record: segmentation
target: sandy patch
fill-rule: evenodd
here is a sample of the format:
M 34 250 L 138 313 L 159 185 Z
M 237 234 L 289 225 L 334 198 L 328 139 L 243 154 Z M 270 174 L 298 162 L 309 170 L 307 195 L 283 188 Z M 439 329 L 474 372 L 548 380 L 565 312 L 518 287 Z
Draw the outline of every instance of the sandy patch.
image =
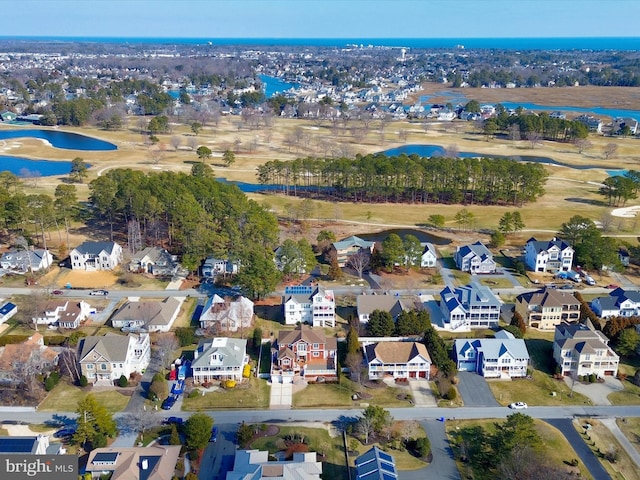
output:
M 9 436 L 32 436 L 36 435 L 36 431 L 35 433 L 28 425 L 16 425 L 2 424 L 2 428 L 6 429 Z M 51 429 L 43 432 L 38 432 L 39 434 L 52 435 L 57 429 Z
M 611 212 L 612 216 L 624 218 L 635 218 L 640 210 L 640 205 L 626 207 L 615 209 Z
M 63 287 L 69 284 L 74 288 L 78 287 L 93 288 L 105 288 L 115 284 L 118 277 L 113 272 L 105 271 L 98 271 L 92 272 L 72 270 L 63 270 L 57 278 L 56 277 L 55 284 L 59 287 Z

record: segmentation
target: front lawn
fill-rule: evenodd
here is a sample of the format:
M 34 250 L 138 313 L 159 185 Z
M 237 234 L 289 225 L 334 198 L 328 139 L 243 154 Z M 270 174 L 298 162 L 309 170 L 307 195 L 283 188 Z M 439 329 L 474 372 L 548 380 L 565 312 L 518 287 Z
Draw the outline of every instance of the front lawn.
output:
M 348 478 L 348 474 L 345 457 L 343 444 L 341 435 L 331 436 L 326 428 L 314 428 L 294 426 L 281 426 L 277 435 L 260 437 L 253 441 L 250 446 L 251 449 L 268 450 L 270 454 L 274 454 L 284 449 L 286 437 L 292 435 L 302 436 L 305 444 L 309 446 L 309 451 L 313 451 L 318 452 L 317 455 L 318 460 L 323 462 L 323 471 L 322 478 L 334 480 Z
M 219 389 L 213 392 L 208 393 L 190 398 L 186 395 L 183 400 L 182 409 L 188 411 L 199 411 L 217 409 L 234 408 L 263 409 L 269 407 L 270 395 L 270 387 L 265 380 L 252 377 L 248 381 L 248 386 L 237 386 L 232 389 Z
M 346 378 L 342 378 L 340 384 L 334 383 L 310 384 L 302 390 L 293 394 L 293 406 L 297 408 L 335 407 L 362 408 L 362 404 L 389 407 L 408 407 L 412 405 L 407 399 L 398 399 L 397 396 L 411 393 L 408 387 L 392 387 L 386 386 L 378 388 L 367 388 Z M 371 394 L 371 398 L 362 398 L 354 401 L 351 397 L 357 392 L 363 392 L 365 397 Z
M 571 405 L 586 405 L 590 404 L 590 400 L 585 396 L 575 392 L 570 396 L 570 389 L 563 380 L 556 380 L 546 373 L 535 370 L 531 379 L 515 379 L 510 381 L 490 380 L 487 382 L 496 399 L 500 404 L 505 406 L 513 402 L 524 401 L 530 405 L 552 406 Z M 552 392 L 556 392 L 554 397 Z
M 623 380 L 622 383 L 625 389 L 621 391 L 614 392 L 608 395 L 608 400 L 614 405 L 640 405 L 640 387 L 632 383 L 628 380 Z
M 130 400 L 130 396 L 125 395 L 114 389 L 110 390 L 94 391 L 89 387 L 82 388 L 75 386 L 63 381 L 62 381 L 52 390 L 51 390 L 43 402 L 39 405 L 38 411 L 72 412 L 76 410 L 78 402 L 84 398 L 88 393 L 92 393 L 98 402 L 107 408 L 110 413 L 116 413 L 122 411 Z

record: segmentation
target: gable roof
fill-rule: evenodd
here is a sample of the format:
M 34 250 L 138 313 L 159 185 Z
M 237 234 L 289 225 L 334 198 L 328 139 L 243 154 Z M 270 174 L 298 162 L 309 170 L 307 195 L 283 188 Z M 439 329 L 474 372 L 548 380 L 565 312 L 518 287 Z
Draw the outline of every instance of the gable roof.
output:
M 309 344 L 319 343 L 320 344 L 325 344 L 325 349 L 330 350 L 335 350 L 337 347 L 337 343 L 336 338 L 328 337 L 320 330 L 313 330 L 309 325 L 300 324 L 296 329 L 289 331 L 281 330 L 278 335 L 278 346 L 293 344 L 301 340 Z
M 86 472 L 93 472 L 112 471 L 111 480 L 169 480 L 173 477 L 176 463 L 180 453 L 181 446 L 156 445 L 147 447 L 110 447 L 94 449 L 89 455 L 86 467 Z
M 368 451 L 356 458 L 355 464 L 356 468 L 356 480 L 393 480 L 399 478 L 396 471 L 395 462 L 393 456 L 381 450 L 375 445 Z
M 568 243 L 563 240 L 555 238 L 551 240 L 545 241 L 539 241 L 532 237 L 527 241 L 527 245 L 531 245 L 537 254 L 548 250 L 553 247 L 557 247 L 561 251 L 572 248 Z
M 454 350 L 457 357 L 465 357 L 468 350 L 473 349 L 477 351 L 482 351 L 486 358 L 498 358 L 506 353 L 517 359 L 524 359 L 528 360 L 530 358 L 524 339 L 508 338 L 506 338 L 456 339 L 454 343 Z
M 381 342 L 373 344 L 367 345 L 365 349 L 367 358 L 369 362 L 375 359 L 379 360 L 385 364 L 403 364 L 408 362 L 420 354 L 423 357 L 431 364 L 431 359 L 424 344 L 416 342 Z
M 238 322 L 244 322 L 253 318 L 254 312 L 254 303 L 243 295 L 232 300 L 228 298 L 223 298 L 215 294 L 208 298 L 202 310 L 199 321 L 205 321 L 220 322 L 226 319 Z
M 146 321 L 148 326 L 167 326 L 182 304 L 182 300 L 176 297 L 167 297 L 161 301 L 157 300 L 133 301 L 128 301 L 119 309 L 115 313 L 111 319 L 112 323 L 115 321 L 128 321 L 141 320 Z
M 103 336 L 89 336 L 82 339 L 79 345 L 79 362 L 83 362 L 91 353 L 95 352 L 109 362 L 124 362 L 126 359 L 129 345 L 131 341 L 141 337 L 130 332 L 127 336 L 120 335 L 112 332 L 109 332 Z
M 459 248 L 458 253 L 461 257 L 472 256 L 477 256 L 484 260 L 493 258 L 493 254 L 489 250 L 482 242 L 478 241 L 472 244 L 466 245 Z
M 402 311 L 406 311 L 410 309 L 401 298 L 390 295 L 370 295 L 364 294 L 357 297 L 357 309 L 358 315 L 368 315 L 377 310 L 385 311 L 391 313 L 392 317 L 396 318 Z
M 580 305 L 580 302 L 574 297 L 572 293 L 553 289 L 546 288 L 537 291 L 525 293 L 519 296 L 518 295 L 518 300 L 525 303 L 530 306 L 533 305 L 539 305 L 545 307 L 560 307 L 564 305 Z
M 230 367 L 234 366 L 243 367 L 245 358 L 247 341 L 246 339 L 238 339 L 223 337 L 218 337 L 210 339 L 204 339 L 200 341 L 196 351 L 197 358 L 192 361 L 192 368 L 210 365 L 210 356 L 216 354 L 223 367 Z
M 348 249 L 354 247 L 371 249 L 376 243 L 372 241 L 368 241 L 356 236 L 351 236 L 340 241 L 334 242 L 333 241 L 333 245 L 336 250 L 343 250 Z
M 115 242 L 93 242 L 89 241 L 83 243 L 75 248 L 76 251 L 83 255 L 91 254 L 98 255 L 103 251 L 110 255 L 115 249 L 117 245 Z

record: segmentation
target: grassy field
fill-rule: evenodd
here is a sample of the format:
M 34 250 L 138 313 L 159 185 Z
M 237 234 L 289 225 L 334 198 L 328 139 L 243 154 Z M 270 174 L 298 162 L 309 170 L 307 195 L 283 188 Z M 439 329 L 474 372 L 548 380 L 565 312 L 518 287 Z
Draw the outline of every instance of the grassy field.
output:
M 388 387 L 380 388 L 366 388 L 348 379 L 343 378 L 340 384 L 310 384 L 302 390 L 293 394 L 293 406 L 296 408 L 337 408 L 341 407 L 348 408 L 363 408 L 368 404 L 386 407 L 408 407 L 411 405 L 408 400 L 399 400 L 396 395 L 411 393 L 407 388 Z M 352 395 L 358 391 L 372 395 L 373 398 L 369 399 L 352 400 Z
M 616 419 L 616 423 L 620 429 L 638 452 L 640 453 L 640 418 L 636 417 L 625 417 Z
M 295 434 L 304 436 L 305 442 L 309 447 L 309 451 L 314 451 L 318 452 L 318 460 L 323 461 L 323 473 L 322 478 L 329 479 L 343 479 L 348 478 L 348 475 L 343 442 L 341 436 L 331 436 L 327 428 L 312 428 L 300 426 L 281 426 L 279 430 L 278 434 L 274 436 L 267 436 L 255 439 L 249 447 L 253 449 L 266 450 L 273 454 L 284 449 L 284 440 L 286 436 Z M 324 458 L 320 454 L 325 453 Z
M 579 478 L 594 479 L 581 463 L 576 467 L 570 467 L 565 463 L 578 456 L 571 445 L 557 429 L 540 420 L 535 420 L 536 429 L 542 440 L 542 446 L 540 452 L 550 464 L 565 468 L 574 472 L 579 471 Z M 489 434 L 494 433 L 496 420 L 453 420 L 446 423 L 447 435 L 452 446 L 458 467 L 463 479 L 470 480 L 491 480 L 496 478 L 495 472 L 483 470 L 473 470 L 471 465 L 460 460 L 460 451 L 457 443 L 458 431 L 475 426 L 480 426 Z
M 91 389 L 83 389 L 69 384 L 65 382 L 60 382 L 47 396 L 43 402 L 38 407 L 38 411 L 70 412 L 74 411 L 77 407 L 78 402 L 84 398 L 88 393 L 92 393 L 100 404 L 107 408 L 108 411 L 113 414 L 119 412 L 124 409 L 131 397 L 122 394 L 115 390 L 92 391 Z
M 581 433 L 584 439 L 611 477 L 616 480 L 640 480 L 640 473 L 636 464 L 621 446 L 615 437 L 607 427 L 597 420 L 591 419 L 580 419 L 573 422 L 577 431 Z M 606 455 L 613 451 L 617 451 L 617 457 L 614 462 L 607 459 Z M 587 423 L 591 426 L 587 431 L 584 427 Z
M 229 390 L 221 389 L 195 397 L 191 398 L 187 396 L 183 399 L 182 409 L 188 411 L 199 411 L 230 408 L 261 409 L 268 408 L 270 397 L 270 387 L 265 380 L 254 378 L 249 378 L 249 387 L 239 386 Z

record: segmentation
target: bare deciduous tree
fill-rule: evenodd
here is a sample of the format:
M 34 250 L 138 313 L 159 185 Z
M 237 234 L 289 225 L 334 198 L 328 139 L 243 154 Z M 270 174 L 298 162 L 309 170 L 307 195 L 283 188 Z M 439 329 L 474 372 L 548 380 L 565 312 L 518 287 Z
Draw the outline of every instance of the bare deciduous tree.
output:
M 579 153 L 581 154 L 585 151 L 592 147 L 592 142 L 585 138 L 578 138 L 574 140 L 574 144 L 578 150 Z
M 173 353 L 179 346 L 177 339 L 173 333 L 159 334 L 154 346 L 154 354 L 163 370 L 167 369 L 171 362 Z
M 606 159 L 615 158 L 617 151 L 618 147 L 617 144 L 613 143 L 609 143 L 607 144 L 606 144 L 603 150 L 603 154 L 605 158 Z
M 532 149 L 533 149 L 537 146 L 542 143 L 542 137 L 540 133 L 535 131 L 531 131 L 526 134 L 526 138 L 528 142 L 529 142 Z
M 358 252 L 349 256 L 347 262 L 347 266 L 354 269 L 358 274 L 359 278 L 361 278 L 364 271 L 369 267 L 370 263 L 370 255 L 365 252 Z
M 181 136 L 175 135 L 171 137 L 170 142 L 171 146 L 177 151 L 181 145 L 182 141 L 180 137 Z

